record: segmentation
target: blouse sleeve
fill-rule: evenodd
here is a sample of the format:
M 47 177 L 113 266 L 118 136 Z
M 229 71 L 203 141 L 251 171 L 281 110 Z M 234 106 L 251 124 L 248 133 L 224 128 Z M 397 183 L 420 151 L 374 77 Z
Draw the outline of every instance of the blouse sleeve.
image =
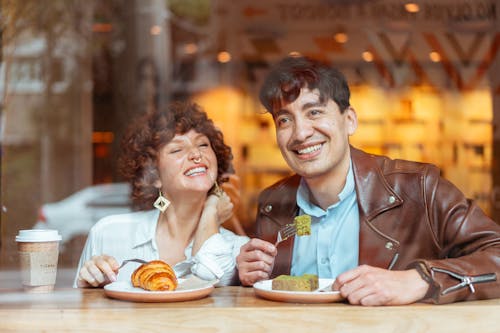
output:
M 205 280 L 220 280 L 215 286 L 222 286 L 229 285 L 234 281 L 237 272 L 236 265 L 236 257 L 239 253 L 241 246 L 247 242 L 249 238 L 245 236 L 239 236 L 226 229 L 221 228 L 219 233 L 213 235 L 207 239 L 198 252 L 193 258 L 193 266 L 190 268 L 193 274 Z

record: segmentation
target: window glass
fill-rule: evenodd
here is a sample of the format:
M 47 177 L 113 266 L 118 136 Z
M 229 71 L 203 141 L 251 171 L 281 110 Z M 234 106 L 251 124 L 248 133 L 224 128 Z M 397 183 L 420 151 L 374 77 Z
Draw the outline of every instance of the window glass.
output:
M 236 213 L 239 224 L 251 236 L 258 192 L 291 172 L 283 160 L 275 142 L 273 121 L 258 102 L 258 93 L 262 79 L 270 65 L 285 55 L 295 52 L 333 63 L 347 76 L 352 92 L 351 102 L 359 117 L 359 128 L 350 143 L 369 152 L 437 164 L 445 175 L 487 212 L 491 213 L 493 143 L 492 128 L 495 91 L 498 96 L 498 79 L 491 74 L 498 65 L 498 11 L 493 0 L 436 1 L 407 9 L 397 0 L 374 1 L 274 0 L 261 1 L 195 0 L 21 0 L 1 2 L 0 40 L 1 239 L 0 268 L 15 286 L 19 273 L 15 236 L 20 229 L 55 228 L 62 234 L 59 285 L 70 285 L 88 230 L 97 220 L 106 215 L 130 211 L 129 188 L 116 170 L 122 136 L 132 118 L 168 101 L 190 99 L 200 104 L 223 132 L 227 143 L 232 147 L 241 198 Z

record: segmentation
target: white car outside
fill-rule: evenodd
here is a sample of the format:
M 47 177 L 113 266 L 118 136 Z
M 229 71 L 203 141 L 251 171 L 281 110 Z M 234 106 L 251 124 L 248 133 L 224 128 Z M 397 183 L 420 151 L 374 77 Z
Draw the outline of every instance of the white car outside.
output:
M 91 186 L 76 192 L 64 199 L 57 202 L 44 204 L 40 209 L 38 219 L 34 226 L 35 229 L 53 229 L 58 230 L 62 237 L 62 246 L 76 236 L 87 235 L 91 227 L 100 219 L 108 215 L 126 213 L 131 211 L 130 198 L 130 186 L 126 183 L 110 183 Z

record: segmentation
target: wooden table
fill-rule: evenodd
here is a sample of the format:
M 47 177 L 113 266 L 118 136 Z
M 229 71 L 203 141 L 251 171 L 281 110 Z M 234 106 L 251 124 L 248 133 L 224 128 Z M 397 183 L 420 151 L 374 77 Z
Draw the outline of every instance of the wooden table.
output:
M 367 307 L 355 306 L 343 303 L 319 304 L 298 304 L 269 301 L 255 297 L 253 288 L 235 287 L 216 288 L 210 296 L 199 300 L 173 303 L 137 303 L 107 298 L 102 289 L 84 289 L 58 288 L 51 294 L 27 294 L 19 289 L 0 289 L 0 332 L 36 332 L 75 331 L 98 332 L 250 332 L 357 332 L 409 333 L 416 332 L 465 332 L 480 333 L 499 332 L 500 299 L 442 305 L 419 304 L 395 307 Z

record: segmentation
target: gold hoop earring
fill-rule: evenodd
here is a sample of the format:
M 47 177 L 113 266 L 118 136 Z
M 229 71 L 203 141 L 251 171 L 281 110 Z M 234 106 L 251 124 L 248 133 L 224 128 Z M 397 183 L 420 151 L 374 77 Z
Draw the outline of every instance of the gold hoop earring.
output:
M 159 190 L 159 194 L 157 199 L 156 200 L 153 204 L 154 207 L 162 212 L 162 213 L 167 209 L 171 202 L 163 196 L 161 190 Z

